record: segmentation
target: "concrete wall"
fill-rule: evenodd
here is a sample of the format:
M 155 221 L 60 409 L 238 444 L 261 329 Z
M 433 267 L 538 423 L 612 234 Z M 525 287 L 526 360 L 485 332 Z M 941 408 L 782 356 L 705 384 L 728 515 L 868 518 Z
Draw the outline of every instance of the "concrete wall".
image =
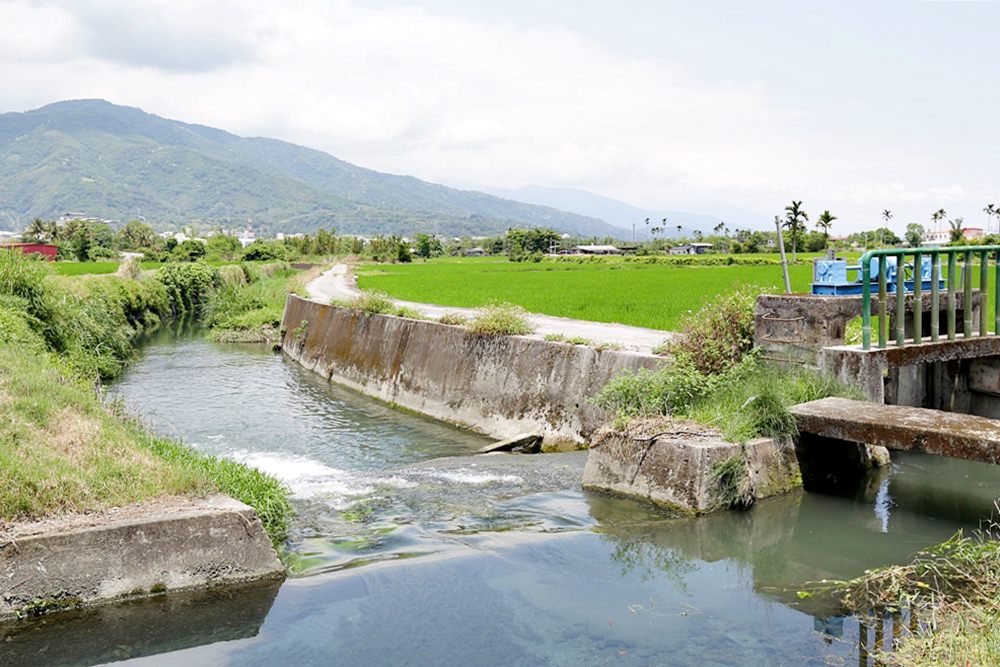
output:
M 373 397 L 501 439 L 527 432 L 542 433 L 547 444 L 563 442 L 585 443 L 608 416 L 587 401 L 611 378 L 622 371 L 658 367 L 663 358 L 633 352 L 598 351 L 593 348 L 520 337 L 481 337 L 468 334 L 464 328 L 383 315 L 371 315 L 289 296 L 285 306 L 283 351 L 308 369 Z
M 42 602 L 35 611 L 90 604 L 168 590 L 195 588 L 218 584 L 284 577 L 283 569 L 253 509 L 224 495 L 200 499 L 169 499 L 100 514 L 46 520 L 38 524 L 18 525 L 0 537 L 0 619 L 14 615 L 37 600 Z

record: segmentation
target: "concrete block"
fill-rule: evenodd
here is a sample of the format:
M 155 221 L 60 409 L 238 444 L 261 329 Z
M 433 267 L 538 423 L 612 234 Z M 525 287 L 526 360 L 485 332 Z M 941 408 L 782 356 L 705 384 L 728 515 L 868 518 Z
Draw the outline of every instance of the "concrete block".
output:
M 284 577 L 284 570 L 254 510 L 230 497 L 218 495 L 200 499 L 170 498 L 96 514 L 47 519 L 37 523 L 17 525 L 0 535 L 0 619 L 26 611 L 85 605 L 170 590 L 199 588 L 218 584 Z

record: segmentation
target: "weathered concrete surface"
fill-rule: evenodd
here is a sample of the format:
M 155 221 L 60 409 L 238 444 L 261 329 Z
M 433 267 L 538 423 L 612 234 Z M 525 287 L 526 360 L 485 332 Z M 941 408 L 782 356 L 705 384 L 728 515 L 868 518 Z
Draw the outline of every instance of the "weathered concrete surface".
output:
M 917 366 L 1000 356 L 1000 337 L 996 336 L 960 338 L 897 347 L 891 344 L 887 348 L 863 350 L 856 346 L 831 346 L 823 350 L 823 368 L 845 382 L 859 387 L 869 400 L 878 403 L 886 402 L 885 379 L 891 370 Z M 932 399 L 935 407 L 942 406 L 947 401 L 943 398 Z M 922 392 L 910 391 L 922 395 L 927 392 L 925 388 Z
M 17 525 L 0 535 L 0 618 L 11 616 L 37 599 L 46 604 L 84 605 L 166 590 L 202 587 L 217 584 L 284 577 L 283 569 L 253 509 L 226 496 L 218 495 L 200 499 L 175 498 L 102 513 Z
M 762 350 L 764 357 L 775 362 L 819 368 L 824 368 L 823 348 L 844 345 L 847 322 L 862 315 L 862 296 L 817 296 L 806 294 L 786 295 L 763 295 L 757 299 L 755 310 L 755 346 Z M 913 295 L 906 295 L 904 303 L 904 327 L 908 337 L 913 333 L 914 315 L 917 305 Z M 931 303 L 930 294 L 924 292 L 920 305 L 923 335 L 929 336 Z M 981 296 L 976 290 L 973 294 L 973 324 L 978 332 Z M 891 294 L 886 305 L 889 318 L 890 332 L 894 332 L 896 303 Z M 942 293 L 939 304 L 941 325 L 943 330 L 947 319 L 948 294 Z M 960 328 L 965 306 L 964 293 L 956 293 L 957 320 Z M 873 322 L 878 310 L 878 294 L 872 294 Z
M 501 439 L 527 432 L 543 434 L 546 443 L 585 442 L 605 422 L 607 414 L 588 402 L 610 378 L 623 371 L 658 367 L 664 359 L 653 355 L 591 348 L 519 337 L 474 337 L 463 328 L 390 316 L 371 315 L 305 300 L 293 295 L 287 299 L 283 321 L 284 335 L 282 349 L 289 357 L 332 380 L 379 399 Z
M 801 432 L 844 441 L 879 445 L 889 449 L 922 451 L 930 454 L 953 457 L 996 464 L 1000 462 L 1000 422 L 976 416 L 921 408 L 877 404 L 840 398 L 826 398 L 791 407 L 790 411 L 796 418 Z
M 780 443 L 768 438 L 755 440 L 743 446 L 722 441 L 718 434 L 687 431 L 660 434 L 652 438 L 636 438 L 632 434 L 619 431 L 605 431 L 598 436 L 591 447 L 583 478 L 583 488 L 646 501 L 672 511 L 698 514 L 726 508 L 721 499 L 727 492 L 720 487 L 715 473 L 719 465 L 736 456 L 745 462 L 747 492 L 756 500 L 783 493 L 801 485 L 797 461 L 792 443 Z

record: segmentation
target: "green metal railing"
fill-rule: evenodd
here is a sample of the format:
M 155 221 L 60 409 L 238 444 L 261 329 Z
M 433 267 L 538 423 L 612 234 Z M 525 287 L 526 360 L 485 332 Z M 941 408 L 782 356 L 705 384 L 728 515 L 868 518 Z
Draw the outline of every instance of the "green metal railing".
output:
M 865 253 L 860 260 L 863 302 L 862 323 L 862 346 L 866 351 L 872 347 L 872 314 L 871 310 L 872 282 L 871 270 L 872 260 L 877 260 L 878 286 L 878 348 L 886 348 L 890 331 L 887 307 L 890 288 L 894 290 L 896 319 L 894 330 L 896 346 L 907 345 L 905 330 L 905 302 L 908 284 L 906 269 L 911 266 L 914 311 L 912 344 L 921 344 L 924 340 L 923 323 L 923 258 L 930 257 L 930 281 L 931 303 L 929 340 L 936 342 L 941 338 L 940 316 L 941 280 L 945 281 L 947 313 L 945 325 L 947 340 L 954 340 L 957 336 L 957 290 L 962 289 L 964 300 L 962 328 L 962 338 L 990 335 L 987 316 L 991 261 L 994 274 L 993 296 L 994 300 L 994 335 L 1000 331 L 1000 245 L 917 249 L 913 248 L 872 250 Z M 973 330 L 972 309 L 974 266 L 977 259 L 979 263 L 979 290 L 982 296 L 978 335 Z M 895 285 L 890 284 L 887 277 L 890 257 L 895 258 Z M 947 259 L 947 275 L 941 275 L 941 258 Z M 959 256 L 962 260 L 961 270 L 958 265 Z M 905 262 L 911 257 L 911 265 Z

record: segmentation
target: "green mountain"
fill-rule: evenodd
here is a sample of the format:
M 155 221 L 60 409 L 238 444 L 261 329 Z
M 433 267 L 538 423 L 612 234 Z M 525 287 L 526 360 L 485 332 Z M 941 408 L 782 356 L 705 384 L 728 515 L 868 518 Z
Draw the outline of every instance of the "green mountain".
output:
M 0 229 L 18 229 L 33 217 L 54 218 L 71 211 L 122 221 L 141 216 L 156 227 L 171 228 L 196 220 L 208 225 L 242 226 L 249 217 L 258 230 L 296 232 L 334 226 L 341 232 L 374 234 L 427 232 L 450 235 L 499 233 L 513 226 L 544 226 L 583 236 L 621 236 L 623 232 L 601 220 L 546 207 L 512 201 L 479 192 L 453 189 L 407 176 L 385 174 L 350 164 L 323 152 L 272 139 L 240 137 L 221 130 L 166 119 L 101 100 L 77 100 L 57 103 L 23 113 L 0 114 Z

